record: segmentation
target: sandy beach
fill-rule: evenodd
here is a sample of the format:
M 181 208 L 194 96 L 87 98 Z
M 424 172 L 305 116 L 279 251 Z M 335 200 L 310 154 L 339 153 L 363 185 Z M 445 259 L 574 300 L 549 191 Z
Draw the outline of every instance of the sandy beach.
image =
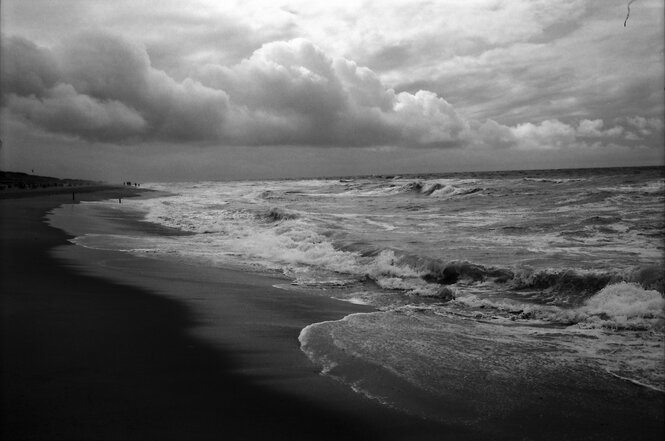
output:
M 114 211 L 92 217 L 72 201 L 71 192 L 56 192 L 0 200 L 2 227 L 2 439 L 222 439 L 346 440 L 365 439 L 400 440 L 454 439 L 561 439 L 570 436 L 592 439 L 658 439 L 662 433 L 662 394 L 649 393 L 626 383 L 610 394 L 606 389 L 594 397 L 593 391 L 578 388 L 572 379 L 550 379 L 568 386 L 556 400 L 473 426 L 451 425 L 410 416 L 368 399 L 319 372 L 300 349 L 297 335 L 309 324 L 342 318 L 350 313 L 371 311 L 370 306 L 356 305 L 305 292 L 277 289 L 287 280 L 232 269 L 190 265 L 71 245 L 67 239 L 84 232 L 138 231 L 158 235 L 182 234 Z M 131 204 L 133 189 L 118 187 L 89 188 L 78 192 L 75 200 L 122 199 L 122 204 Z M 511 401 L 524 392 L 517 383 Z M 56 217 L 46 214 L 60 206 Z M 457 402 L 449 402 L 450 410 L 458 409 Z M 635 409 L 635 403 L 644 403 L 645 409 Z
M 67 244 L 67 234 L 44 223 L 45 212 L 59 205 L 72 203 L 70 192 L 0 200 L 2 219 L 2 325 L 2 439 L 414 439 L 436 439 L 443 427 L 414 419 L 382 407 L 321 376 L 299 350 L 297 334 L 307 323 L 339 317 L 362 308 L 322 298 L 301 296 L 282 308 L 269 295 L 294 296 L 269 286 L 274 282 L 231 271 L 214 274 L 215 282 L 204 271 L 192 277 L 192 268 L 165 267 L 166 263 L 85 249 Z M 220 298 L 208 317 L 196 315 L 186 302 L 205 301 L 213 290 Z M 81 191 L 76 200 L 115 197 L 125 189 L 98 189 L 97 193 Z M 220 326 L 205 321 L 222 313 L 227 325 Z M 183 294 L 186 303 L 168 297 L 174 290 Z M 246 352 L 248 340 L 256 346 L 253 352 Z M 258 293 L 249 303 L 237 300 Z M 247 366 L 260 366 L 250 372 Z

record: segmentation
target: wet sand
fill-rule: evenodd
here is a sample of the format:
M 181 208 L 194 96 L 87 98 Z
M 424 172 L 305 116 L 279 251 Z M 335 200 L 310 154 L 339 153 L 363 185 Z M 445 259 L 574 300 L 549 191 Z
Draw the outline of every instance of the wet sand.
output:
M 337 318 L 362 308 L 324 298 L 298 296 L 270 287 L 274 281 L 233 271 L 212 272 L 111 252 L 95 251 L 67 244 L 68 235 L 44 223 L 44 215 L 56 206 L 72 203 L 70 191 L 0 200 L 2 247 L 1 281 L 2 295 L 2 408 L 0 425 L 3 439 L 336 439 L 439 439 L 443 433 L 455 433 L 465 439 L 465 430 L 427 422 L 392 411 L 359 396 L 334 381 L 321 376 L 300 351 L 297 336 L 304 323 Z M 94 193 L 81 193 L 77 200 L 117 197 L 116 188 Z M 198 302 L 207 302 L 204 308 L 193 307 Z

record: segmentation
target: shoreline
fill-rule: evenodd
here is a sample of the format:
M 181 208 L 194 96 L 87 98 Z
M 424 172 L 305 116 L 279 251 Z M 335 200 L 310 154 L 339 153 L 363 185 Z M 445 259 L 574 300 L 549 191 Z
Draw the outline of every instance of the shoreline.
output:
M 430 423 L 395 412 L 360 397 L 332 380 L 322 377 L 298 347 L 297 332 L 293 341 L 285 337 L 295 329 L 293 325 L 283 326 L 274 310 L 287 311 L 298 323 L 325 309 L 320 302 L 335 303 L 343 311 L 358 310 L 357 306 L 318 297 L 296 304 L 290 312 L 266 296 L 251 301 L 254 312 L 267 305 L 259 319 L 255 313 L 252 321 L 272 326 L 276 333 L 264 340 L 292 347 L 302 360 L 281 357 L 282 372 L 271 367 L 251 372 L 242 364 L 275 358 L 275 354 L 259 344 L 253 352 L 234 348 L 232 342 L 252 327 L 237 328 L 234 335 L 222 336 L 227 345 L 210 343 L 219 329 L 190 306 L 197 301 L 196 290 L 188 301 L 176 301 L 166 292 L 181 283 L 202 287 L 200 280 L 180 281 L 164 262 L 79 247 L 66 242 L 71 236 L 46 224 L 44 217 L 49 210 L 71 202 L 68 191 L 50 195 L 1 200 L 3 248 L 2 270 L 2 439 L 18 439 L 302 439 L 437 439 L 443 432 L 465 439 L 464 430 Z M 206 285 L 215 292 L 225 291 L 241 297 L 269 287 L 248 283 L 247 275 L 226 271 L 227 279 Z M 247 316 L 247 304 L 238 304 L 230 297 L 220 302 L 218 311 L 227 311 L 228 316 Z M 83 194 L 79 200 L 99 200 L 115 196 L 116 187 Z M 171 280 L 154 281 L 154 274 L 171 275 Z M 261 336 L 248 333 L 247 342 L 260 341 Z M 96 264 L 111 261 L 119 265 L 114 268 Z M 327 311 L 323 316 L 337 317 L 337 311 Z M 126 268 L 134 268 L 136 273 L 128 275 Z M 272 288 L 285 296 L 294 294 Z M 153 276 L 144 274 L 149 267 Z
M 3 356 L 1 434 L 3 439 L 249 439 L 320 440 L 332 439 L 435 440 L 559 439 L 570 435 L 602 440 L 611 434 L 616 439 L 660 439 L 663 418 L 631 408 L 636 403 L 663 404 L 664 394 L 655 395 L 624 385 L 608 392 L 579 389 L 575 377 L 546 380 L 562 391 L 518 412 L 469 425 L 437 422 L 407 415 L 354 392 L 348 385 L 320 373 L 300 347 L 299 335 L 309 326 L 326 321 L 339 321 L 351 314 L 376 311 L 372 307 L 275 287 L 284 279 L 232 269 L 189 264 L 73 245 L 67 239 L 86 232 L 168 235 L 181 233 L 140 220 L 140 216 L 107 209 L 91 214 L 69 198 L 69 193 L 49 196 L 0 200 L 2 227 Z M 447 398 L 441 414 L 463 412 L 467 393 Z M 100 192 L 81 194 L 81 200 L 115 199 L 117 187 Z M 534 399 L 534 393 L 515 383 L 510 400 Z M 402 391 L 407 399 L 416 398 L 394 381 L 383 386 Z M 377 366 L 354 364 L 370 376 Z M 590 396 L 592 408 L 576 402 Z M 59 215 L 47 215 L 58 206 Z M 63 224 L 52 227 L 55 218 Z
M 99 183 L 101 184 L 92 184 L 69 186 L 38 188 L 14 189 L 5 189 L 0 192 L 0 200 L 5 199 L 15 199 L 67 195 L 72 194 L 81 196 L 93 193 L 96 194 L 95 199 L 101 198 L 106 199 L 122 197 L 132 197 L 144 193 L 148 193 L 153 190 L 132 187 Z M 73 198 L 69 202 L 78 200 Z M 87 200 L 85 196 L 82 200 Z

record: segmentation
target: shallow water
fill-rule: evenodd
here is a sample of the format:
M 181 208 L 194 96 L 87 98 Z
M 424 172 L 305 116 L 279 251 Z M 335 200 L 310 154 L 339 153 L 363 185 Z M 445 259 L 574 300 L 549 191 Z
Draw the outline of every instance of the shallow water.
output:
M 428 417 L 439 418 L 441 399 L 451 394 L 476 393 L 480 402 L 510 405 L 502 385 L 523 382 L 538 390 L 548 373 L 577 372 L 580 378 L 628 381 L 650 390 L 665 391 L 663 274 L 665 181 L 663 168 L 630 168 L 622 169 L 565 170 L 267 181 L 174 183 L 143 185 L 175 195 L 123 203 L 107 202 L 84 203 L 88 210 L 131 210 L 143 215 L 146 221 L 188 232 L 184 235 L 86 234 L 73 240 L 83 246 L 127 251 L 136 255 L 181 260 L 197 264 L 240 267 L 247 270 L 284 274 L 290 282 L 278 286 L 375 306 L 375 313 L 351 315 L 343 320 L 310 325 L 299 334 L 302 350 L 328 375 L 385 404 Z M 463 370 L 476 380 L 482 375 L 492 387 L 483 389 L 463 379 Z M 396 381 L 413 390 L 408 394 L 395 393 L 385 388 Z M 487 413 L 482 406 L 472 411 L 480 418 Z

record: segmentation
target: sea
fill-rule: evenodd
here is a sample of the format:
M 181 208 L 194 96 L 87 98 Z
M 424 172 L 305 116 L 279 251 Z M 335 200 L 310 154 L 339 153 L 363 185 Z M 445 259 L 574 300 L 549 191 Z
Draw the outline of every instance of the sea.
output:
M 464 396 L 474 409 L 447 409 L 462 415 L 482 415 L 484 403 L 497 403 L 519 383 L 535 401 L 546 377 L 561 378 L 561 372 L 577 373 L 575 378 L 603 378 L 665 393 L 665 243 L 665 167 L 616 168 L 419 174 L 275 180 L 145 183 L 140 187 L 160 191 L 155 195 L 119 205 L 118 200 L 82 203 L 90 207 L 129 211 L 144 221 L 175 229 L 183 234 L 87 234 L 71 239 L 76 244 L 91 248 L 117 250 L 143 257 L 230 268 L 279 276 L 278 288 L 370 306 L 369 312 L 353 314 L 334 321 L 310 324 L 293 337 L 318 371 L 374 401 L 426 418 L 438 416 L 442 402 Z

